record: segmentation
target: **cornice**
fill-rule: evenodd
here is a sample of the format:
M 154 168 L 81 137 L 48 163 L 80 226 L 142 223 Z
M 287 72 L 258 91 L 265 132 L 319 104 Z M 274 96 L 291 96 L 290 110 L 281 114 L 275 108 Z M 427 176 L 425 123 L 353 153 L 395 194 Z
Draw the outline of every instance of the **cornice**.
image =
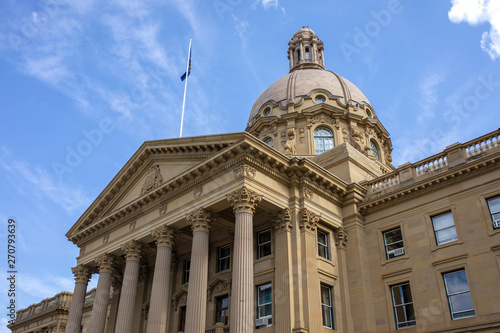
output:
M 489 156 L 463 164 L 447 171 L 416 182 L 396 190 L 368 200 L 360 204 L 358 207 L 361 213 L 365 215 L 369 213 L 378 211 L 405 201 L 411 200 L 422 195 L 426 194 L 465 180 L 491 171 L 499 168 L 500 156 Z
M 17 320 L 13 323 L 13 325 L 10 329 L 14 329 L 15 326 L 20 325 L 25 325 L 32 322 L 36 321 L 50 314 L 55 313 L 69 314 L 69 306 L 56 306 L 45 310 L 33 315 L 31 315 L 23 319 Z

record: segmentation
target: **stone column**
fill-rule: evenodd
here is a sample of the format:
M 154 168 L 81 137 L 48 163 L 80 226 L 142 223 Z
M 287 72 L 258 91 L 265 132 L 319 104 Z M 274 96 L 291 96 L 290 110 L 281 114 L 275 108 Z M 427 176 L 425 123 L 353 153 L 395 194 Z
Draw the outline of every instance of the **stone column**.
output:
M 99 278 L 91 314 L 91 318 L 88 333 L 103 333 L 105 328 L 106 318 L 110 292 L 112 273 L 112 266 L 114 262 L 114 257 L 108 254 L 103 254 L 95 259 L 96 262 L 99 268 Z
M 174 232 L 175 231 L 171 228 L 164 225 L 151 232 L 156 241 L 157 249 L 150 303 L 147 326 L 147 333 L 164 333 L 166 330 L 168 313 L 167 312 L 169 296 L 168 294 L 170 282 L 170 278 L 171 264 Z
M 262 196 L 258 195 L 244 186 L 226 198 L 232 206 L 235 213 L 235 228 L 234 251 L 232 274 L 232 290 L 231 294 L 230 327 L 231 333 L 248 333 L 254 331 L 254 294 L 253 245 L 253 214 L 258 203 L 262 200 Z
M 193 236 L 190 271 L 188 289 L 186 312 L 186 322 L 185 333 L 201 333 L 205 332 L 206 318 L 208 271 L 209 233 L 214 217 L 212 213 L 200 207 L 186 217 L 191 225 Z
M 338 260 L 339 272 L 339 288 L 336 289 L 340 292 L 341 303 L 342 325 L 343 331 L 348 332 L 353 332 L 354 330 L 352 317 L 350 303 L 350 297 L 348 277 L 348 273 L 346 252 L 347 234 L 343 227 L 342 227 L 337 230 L 336 235 L 336 244 Z M 337 328 L 339 331 L 340 325 L 339 324 Z
M 122 286 L 120 294 L 120 300 L 118 309 L 117 320 L 115 331 L 117 333 L 132 333 L 133 327 L 133 322 L 138 281 L 139 275 L 140 253 L 142 249 L 142 244 L 134 240 L 122 245 L 122 249 L 125 253 L 126 257 L 126 262 Z
M 72 268 L 72 271 L 75 276 L 75 286 L 70 307 L 65 333 L 80 333 L 81 322 L 82 318 L 87 286 L 91 275 L 88 267 L 82 265 L 78 265 Z

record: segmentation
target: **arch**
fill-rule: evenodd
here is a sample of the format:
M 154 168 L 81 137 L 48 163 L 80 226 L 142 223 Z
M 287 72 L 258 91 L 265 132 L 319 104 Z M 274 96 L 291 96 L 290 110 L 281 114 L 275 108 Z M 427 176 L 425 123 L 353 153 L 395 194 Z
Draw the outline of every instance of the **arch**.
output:
M 372 152 L 375 156 L 377 160 L 380 160 L 380 151 L 377 143 L 372 139 L 370 141 L 370 147 Z
M 268 145 L 271 147 L 273 147 L 273 141 L 272 137 L 267 137 L 266 139 L 265 137 L 263 141 Z
M 323 126 L 319 126 L 321 127 L 317 127 L 314 131 L 314 140 L 315 154 L 317 155 L 327 151 L 333 148 L 335 144 L 334 141 L 334 136 L 333 132 L 330 128 Z
M 310 60 L 310 51 L 308 47 L 306 47 L 305 50 L 305 60 Z

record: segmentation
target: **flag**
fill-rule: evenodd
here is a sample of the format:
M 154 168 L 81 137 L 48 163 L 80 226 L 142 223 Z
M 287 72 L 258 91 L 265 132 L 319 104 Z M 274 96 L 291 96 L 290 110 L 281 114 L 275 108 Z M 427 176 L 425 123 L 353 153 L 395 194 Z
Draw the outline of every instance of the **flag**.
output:
M 187 77 L 188 76 L 191 74 L 191 50 L 190 48 L 189 54 L 188 69 L 187 73 L 184 73 L 181 77 L 181 81 L 184 81 Z

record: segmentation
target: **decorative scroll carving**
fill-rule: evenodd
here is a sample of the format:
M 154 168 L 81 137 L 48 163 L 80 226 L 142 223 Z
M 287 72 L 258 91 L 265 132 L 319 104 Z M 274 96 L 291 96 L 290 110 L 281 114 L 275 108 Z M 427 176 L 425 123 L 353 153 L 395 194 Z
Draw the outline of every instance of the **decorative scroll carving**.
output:
M 342 129 L 343 141 L 344 143 L 348 142 L 348 132 L 346 128 L 344 128 Z
M 261 132 L 260 131 L 260 135 L 262 138 L 268 135 L 272 135 L 276 136 L 277 135 L 276 131 L 277 127 L 276 125 L 270 125 L 268 126 L 264 126 Z
M 363 139 L 363 133 L 360 131 L 352 128 L 351 133 L 353 139 L 352 143 L 354 148 L 361 152 L 363 152 L 362 146 L 364 146 Z
M 313 213 L 309 210 L 305 208 L 301 210 L 300 217 L 301 217 L 300 228 L 305 229 L 303 230 L 315 231 L 317 227 L 317 225 L 319 221 L 320 216 Z
M 162 246 L 166 246 L 172 248 L 173 248 L 174 244 L 174 242 L 175 230 L 172 228 L 165 225 L 164 225 L 157 228 L 151 232 L 151 234 L 156 241 L 156 245 L 159 247 Z
M 313 191 L 307 188 L 304 188 L 304 196 L 308 199 L 312 199 L 313 197 Z
M 247 212 L 253 214 L 258 203 L 262 200 L 262 196 L 257 194 L 253 191 L 244 186 L 227 197 L 227 199 L 232 206 L 235 213 L 242 212 Z
M 192 213 L 186 216 L 186 218 L 190 224 L 193 232 L 202 231 L 209 232 L 212 224 L 215 219 L 215 215 L 210 211 L 200 207 L 192 212 Z
M 135 229 L 137 220 L 134 220 L 130 222 L 129 225 L 129 231 L 133 230 Z
M 305 136 L 305 130 L 302 126 L 300 129 L 299 127 L 299 139 L 301 144 L 305 143 L 304 142 Z
M 278 215 L 273 218 L 273 225 L 276 232 L 283 231 L 288 231 L 292 229 L 291 212 L 289 208 L 284 208 Z
M 72 273 L 74 274 L 76 283 L 82 282 L 83 283 L 87 283 L 89 280 L 91 276 L 91 272 L 88 266 L 78 265 L 77 266 L 72 268 Z
M 326 115 L 327 114 L 322 113 L 311 118 L 310 122 L 312 123 L 310 124 L 323 123 L 327 123 L 336 124 L 336 120 L 330 116 Z
M 109 234 L 105 234 L 103 238 L 103 244 L 104 244 L 108 243 L 110 234 L 108 233 Z
M 194 189 L 193 194 L 193 195 L 195 199 L 200 197 L 201 196 L 203 191 L 203 187 L 202 186 L 198 186 L 198 187 Z
M 348 240 L 347 233 L 343 227 L 341 227 L 337 229 L 336 236 L 336 244 L 338 247 L 345 248 L 346 244 Z
M 179 304 L 186 304 L 187 300 L 187 289 L 183 288 L 176 292 L 172 298 L 173 304 L 174 302 L 175 311 L 177 311 L 179 306 Z
M 167 203 L 162 204 L 159 208 L 159 215 L 161 216 L 166 214 L 168 206 Z
M 219 278 L 216 278 L 214 281 L 209 284 L 208 289 L 208 300 L 212 302 L 212 296 L 215 295 L 221 294 L 228 293 L 230 294 L 231 290 L 231 282 L 232 281 Z
M 159 165 L 153 165 L 149 170 L 146 175 L 143 187 L 141 191 L 141 195 L 159 186 L 163 181 L 163 177 L 162 177 Z
M 139 261 L 142 253 L 143 247 L 142 243 L 139 242 L 135 240 L 132 240 L 122 245 L 121 249 L 125 252 L 126 260 L 132 260 Z
M 288 138 L 284 146 L 285 152 L 285 154 L 295 154 L 296 152 L 296 133 L 294 128 L 288 128 L 286 134 Z
M 250 166 L 246 165 L 240 165 L 235 168 L 234 171 L 235 176 L 239 178 L 240 177 L 247 177 L 251 179 L 252 179 L 255 177 L 256 173 L 256 169 Z
M 95 260 L 99 268 L 99 273 L 108 272 L 112 272 L 114 263 L 115 263 L 115 257 L 106 253 L 95 258 Z

